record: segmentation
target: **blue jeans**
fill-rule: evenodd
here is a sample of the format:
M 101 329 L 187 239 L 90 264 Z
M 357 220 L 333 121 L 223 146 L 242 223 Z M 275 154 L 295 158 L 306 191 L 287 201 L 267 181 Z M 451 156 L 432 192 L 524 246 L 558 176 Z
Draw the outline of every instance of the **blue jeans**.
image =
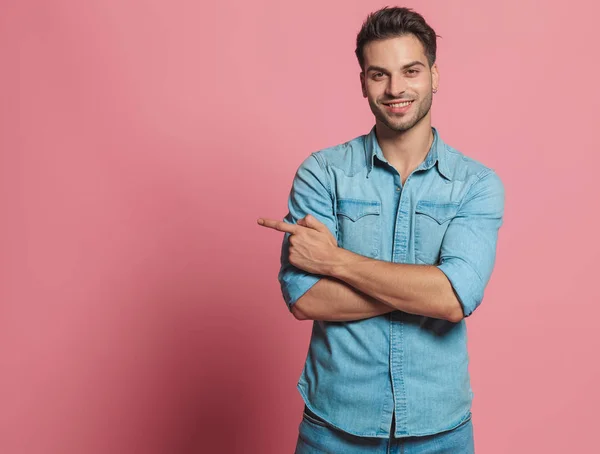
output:
M 305 407 L 303 417 L 299 429 L 299 434 L 295 454 L 366 454 L 371 453 L 376 454 L 474 454 L 474 448 L 473 427 L 471 418 L 452 430 L 428 436 L 384 439 L 380 438 L 357 437 L 333 428 L 316 416 Z

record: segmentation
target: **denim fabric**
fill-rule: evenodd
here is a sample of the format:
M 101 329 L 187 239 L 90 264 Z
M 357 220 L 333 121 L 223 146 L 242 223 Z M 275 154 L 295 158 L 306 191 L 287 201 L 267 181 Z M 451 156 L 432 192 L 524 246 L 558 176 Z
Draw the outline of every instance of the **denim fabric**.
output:
M 305 410 L 299 430 L 295 454 L 443 454 L 474 454 L 474 444 L 473 425 L 470 417 L 457 427 L 449 431 L 422 437 L 408 437 L 383 439 L 379 438 L 361 437 L 350 435 L 332 428 L 309 411 Z
M 504 204 L 504 187 L 495 172 L 444 143 L 435 128 L 433 144 L 425 159 L 402 185 L 399 173 L 385 160 L 373 127 L 370 133 L 340 145 L 313 153 L 301 164 L 294 178 L 289 198 L 289 212 L 284 220 L 292 224 L 310 213 L 326 225 L 337 239 L 339 246 L 367 257 L 390 262 L 436 266 L 448 277 L 467 317 L 479 306 L 494 265 L 498 231 L 502 223 Z M 356 436 L 389 438 L 393 413 L 395 417 L 395 437 L 423 436 L 451 430 L 469 418 L 473 394 L 469 380 L 466 324 L 464 319 L 457 323 L 395 311 L 389 314 L 353 322 L 314 322 L 306 363 L 298 383 L 298 389 L 309 409 L 333 427 Z M 321 278 L 291 266 L 288 260 L 288 233 L 283 240 L 279 277 L 283 296 L 289 308 Z

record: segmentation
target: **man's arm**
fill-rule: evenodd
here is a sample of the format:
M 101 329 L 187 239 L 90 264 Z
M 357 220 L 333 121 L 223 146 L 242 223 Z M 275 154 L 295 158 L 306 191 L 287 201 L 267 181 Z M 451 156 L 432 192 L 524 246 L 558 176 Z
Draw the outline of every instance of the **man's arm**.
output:
M 373 317 L 391 312 L 395 309 L 369 296 L 334 278 L 324 276 L 293 305 L 291 310 L 294 316 L 299 320 L 348 321 L 355 321 Z
M 292 269 L 302 270 L 310 276 L 319 276 L 316 282 L 312 285 L 290 305 L 290 309 L 297 319 L 306 320 L 347 321 L 368 318 L 397 310 L 458 322 L 462 317 L 462 309 L 446 276 L 439 270 L 432 266 L 397 264 L 371 259 L 337 247 L 337 242 L 326 225 L 318 221 L 314 216 L 309 215 L 297 221 L 297 225 L 290 225 L 284 222 L 260 218 L 259 224 L 287 233 L 286 262 Z
M 366 303 L 379 301 L 395 310 L 458 322 L 464 317 L 470 315 L 481 302 L 484 289 L 488 282 L 494 265 L 498 230 L 502 223 L 504 204 L 504 190 L 501 182 L 494 172 L 489 172 L 474 183 L 465 198 L 457 215 L 450 223 L 441 248 L 440 265 L 434 266 L 390 263 L 372 259 L 338 248 L 321 247 L 326 253 L 316 260 L 300 248 L 293 261 L 299 268 L 336 278 L 321 284 L 320 288 L 307 291 L 305 300 L 299 299 L 296 311 L 305 318 L 334 319 L 351 315 L 339 311 L 350 310 L 358 304 L 367 309 L 369 314 L 378 315 L 384 308 L 371 306 Z M 341 290 L 335 279 L 342 281 L 371 298 L 348 306 L 343 302 L 338 306 L 330 303 Z M 323 225 L 313 218 L 308 217 L 308 228 L 325 233 Z M 298 246 L 304 245 L 304 238 L 309 232 L 296 228 Z
M 400 310 L 404 312 L 457 322 L 463 318 L 463 312 L 459 301 L 449 281 L 442 271 L 433 266 L 392 263 L 368 258 L 340 248 L 340 264 L 331 269 L 331 276 L 344 282 L 394 310 Z
M 328 233 L 327 227 L 310 215 L 298 221 L 298 226 L 289 226 L 275 223 L 274 228 L 292 231 L 289 258 L 290 262 L 302 269 L 315 271 L 323 275 L 320 281 L 307 291 L 291 308 L 293 314 L 299 319 L 338 321 L 358 320 L 384 314 L 395 310 L 458 322 L 463 316 L 462 308 L 449 281 L 442 271 L 433 266 L 390 263 L 365 257 L 335 246 L 333 241 L 320 244 L 316 239 L 327 239 Z M 302 256 L 310 256 L 309 262 Z M 310 264 L 314 260 L 319 264 Z
M 269 220 L 265 219 L 263 225 L 285 232 L 281 250 L 281 265 L 278 277 L 284 299 L 289 309 L 298 320 L 351 321 L 365 319 L 393 311 L 394 309 L 352 288 L 345 283 L 319 273 L 311 272 L 296 266 L 290 260 L 290 250 L 295 250 L 291 244 L 294 240 L 290 232 L 297 224 L 311 231 L 306 222 L 307 217 L 320 225 L 322 237 L 326 237 L 328 245 L 332 249 L 337 247 L 337 222 L 334 215 L 333 198 L 327 175 L 317 156 L 313 153 L 303 161 L 296 172 L 289 195 L 288 204 L 289 211 L 283 221 Z M 318 245 L 315 250 L 321 249 Z

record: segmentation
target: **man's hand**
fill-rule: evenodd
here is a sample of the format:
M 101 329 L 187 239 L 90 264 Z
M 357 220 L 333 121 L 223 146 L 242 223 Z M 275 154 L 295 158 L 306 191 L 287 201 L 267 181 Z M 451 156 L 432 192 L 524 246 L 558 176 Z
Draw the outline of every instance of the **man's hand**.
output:
M 329 275 L 331 271 L 340 261 L 339 254 L 340 248 L 337 247 L 337 239 L 332 235 L 327 226 L 320 222 L 310 214 L 299 220 L 297 224 L 290 224 L 280 221 L 262 218 L 258 219 L 258 224 L 269 228 L 283 232 L 290 233 L 289 242 L 289 262 L 296 267 L 313 274 Z

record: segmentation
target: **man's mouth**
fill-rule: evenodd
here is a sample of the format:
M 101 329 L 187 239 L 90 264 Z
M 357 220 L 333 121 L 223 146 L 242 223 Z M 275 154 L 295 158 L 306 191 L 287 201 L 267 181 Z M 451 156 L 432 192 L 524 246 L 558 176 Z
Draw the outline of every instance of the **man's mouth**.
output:
M 383 104 L 392 108 L 400 108 L 405 107 L 410 105 L 413 101 L 411 100 L 412 101 L 408 101 L 389 103 L 385 103 Z

